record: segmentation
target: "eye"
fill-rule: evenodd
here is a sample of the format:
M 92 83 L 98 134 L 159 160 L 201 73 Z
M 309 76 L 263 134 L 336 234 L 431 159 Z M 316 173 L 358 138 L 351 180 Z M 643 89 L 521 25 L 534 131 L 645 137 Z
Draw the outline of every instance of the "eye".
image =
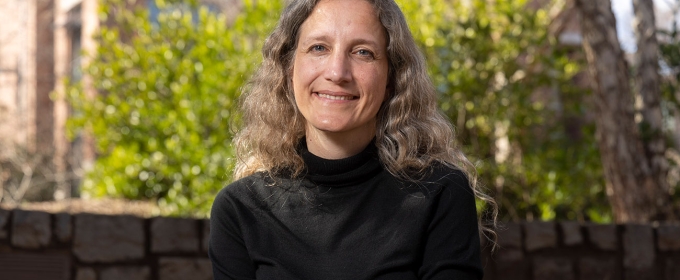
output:
M 313 52 L 322 52 L 326 50 L 326 47 L 322 45 L 315 45 L 311 46 L 309 50 Z
M 356 54 L 360 55 L 359 56 L 372 59 L 375 58 L 374 53 L 369 50 L 365 49 L 360 49 L 356 51 Z

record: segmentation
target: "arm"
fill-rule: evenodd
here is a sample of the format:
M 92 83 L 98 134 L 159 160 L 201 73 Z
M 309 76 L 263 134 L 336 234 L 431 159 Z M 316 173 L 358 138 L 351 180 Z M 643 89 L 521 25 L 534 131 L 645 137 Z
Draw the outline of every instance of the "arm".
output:
M 423 262 L 419 272 L 419 279 L 440 279 L 473 280 L 482 279 L 483 271 L 481 266 L 479 233 L 475 202 L 475 197 L 467 179 L 461 172 L 448 170 L 449 173 L 437 181 L 443 185 L 433 202 L 431 218 L 424 242 L 424 249 Z
M 209 254 L 212 264 L 213 272 L 213 276 L 215 280 L 255 279 L 255 267 L 251 260 L 244 242 L 239 224 L 237 202 L 234 198 L 230 197 L 227 189 L 232 186 L 228 186 L 218 194 L 212 206 L 210 222 L 210 231 Z

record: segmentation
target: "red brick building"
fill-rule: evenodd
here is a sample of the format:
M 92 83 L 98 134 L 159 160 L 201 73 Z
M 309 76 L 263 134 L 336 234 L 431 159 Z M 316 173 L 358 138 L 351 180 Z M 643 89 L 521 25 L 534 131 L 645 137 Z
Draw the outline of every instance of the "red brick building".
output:
M 4 23 L 0 27 L 0 158 L 12 164 L 16 172 L 5 171 L 0 174 L 0 182 L 7 181 L 10 176 L 22 178 L 15 180 L 24 182 L 40 171 L 42 183 L 57 183 L 57 198 L 68 196 L 71 175 L 80 168 L 89 164 L 95 158 L 91 149 L 83 149 L 82 140 L 70 141 L 65 136 L 65 124 L 69 110 L 68 106 L 60 95 L 61 83 L 65 78 L 80 79 L 81 63 L 87 63 L 80 58 L 81 50 L 94 50 L 92 35 L 98 26 L 97 11 L 97 0 L 2 0 L 0 4 L 0 16 Z

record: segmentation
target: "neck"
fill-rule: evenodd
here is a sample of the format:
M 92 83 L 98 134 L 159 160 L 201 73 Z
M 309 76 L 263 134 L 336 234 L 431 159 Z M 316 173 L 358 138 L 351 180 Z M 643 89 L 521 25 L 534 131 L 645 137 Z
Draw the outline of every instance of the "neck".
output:
M 375 136 L 375 131 L 374 127 L 371 131 L 365 131 L 350 133 L 322 131 L 308 128 L 306 131 L 306 143 L 309 152 L 319 157 L 326 159 L 341 159 L 353 156 L 363 151 Z

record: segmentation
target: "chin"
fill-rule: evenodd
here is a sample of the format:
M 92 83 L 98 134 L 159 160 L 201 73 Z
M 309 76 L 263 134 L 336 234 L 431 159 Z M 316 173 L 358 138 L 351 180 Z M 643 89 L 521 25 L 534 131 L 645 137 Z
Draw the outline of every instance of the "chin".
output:
M 335 133 L 344 132 L 350 130 L 352 130 L 345 125 L 346 124 L 340 124 L 337 122 L 330 122 L 326 123 L 323 122 L 319 123 L 310 123 L 310 128 L 319 131 L 331 133 Z
M 325 132 L 330 133 L 338 133 L 347 131 L 349 130 L 343 127 L 329 126 L 314 126 L 313 128 L 316 130 Z

